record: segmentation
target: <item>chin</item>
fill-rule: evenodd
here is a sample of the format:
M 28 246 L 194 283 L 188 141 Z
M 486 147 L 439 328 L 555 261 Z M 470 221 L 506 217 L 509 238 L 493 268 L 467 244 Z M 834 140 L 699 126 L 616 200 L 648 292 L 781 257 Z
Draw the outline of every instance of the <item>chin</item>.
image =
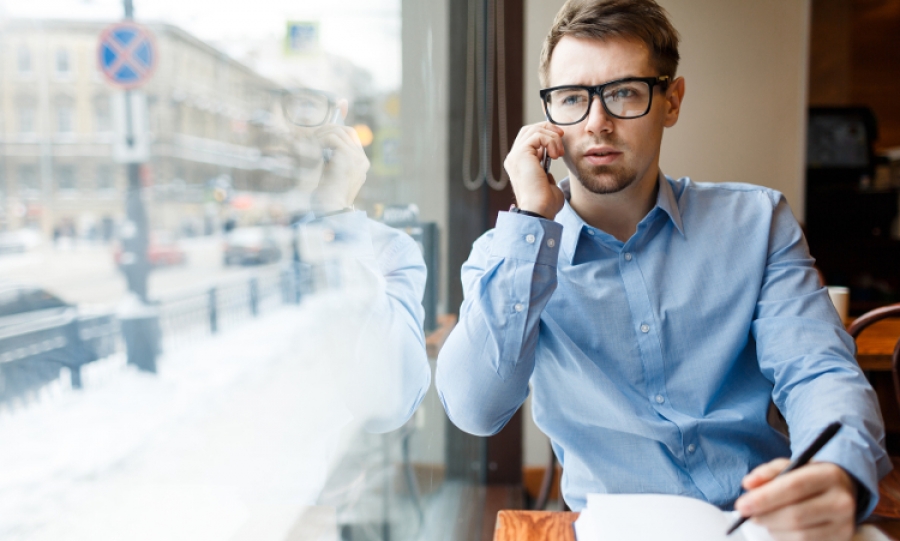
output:
M 576 168 L 575 175 L 577 181 L 587 190 L 593 193 L 602 195 L 616 193 L 621 191 L 633 184 L 637 177 L 636 172 L 627 169 L 619 168 L 611 168 L 607 166 L 595 166 L 587 168 L 581 167 Z

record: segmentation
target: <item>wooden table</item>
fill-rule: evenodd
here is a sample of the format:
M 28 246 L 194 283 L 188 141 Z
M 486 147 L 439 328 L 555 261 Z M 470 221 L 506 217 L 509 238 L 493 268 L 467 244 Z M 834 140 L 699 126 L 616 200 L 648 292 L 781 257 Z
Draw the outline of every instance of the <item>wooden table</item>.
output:
M 572 524 L 578 517 L 579 513 L 567 512 L 505 510 L 498 513 L 495 532 L 494 541 L 576 541 Z M 874 525 L 892 539 L 897 539 L 900 532 L 900 522 L 879 522 Z
M 891 371 L 891 357 L 900 334 L 900 318 L 889 318 L 876 323 L 863 331 L 857 339 L 857 359 L 860 366 L 863 370 L 872 372 Z

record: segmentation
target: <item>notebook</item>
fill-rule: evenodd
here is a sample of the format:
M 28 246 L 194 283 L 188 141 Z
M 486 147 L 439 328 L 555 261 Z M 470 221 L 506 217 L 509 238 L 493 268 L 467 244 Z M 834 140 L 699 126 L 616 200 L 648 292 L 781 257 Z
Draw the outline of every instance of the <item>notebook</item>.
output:
M 726 532 L 739 516 L 736 512 L 726 512 L 704 501 L 683 496 L 648 494 L 588 494 L 587 505 L 574 524 L 577 541 L 658 541 L 662 539 L 669 541 L 773 541 L 766 528 L 749 521 L 729 536 Z M 890 541 L 881 532 L 868 524 L 858 529 L 853 541 Z

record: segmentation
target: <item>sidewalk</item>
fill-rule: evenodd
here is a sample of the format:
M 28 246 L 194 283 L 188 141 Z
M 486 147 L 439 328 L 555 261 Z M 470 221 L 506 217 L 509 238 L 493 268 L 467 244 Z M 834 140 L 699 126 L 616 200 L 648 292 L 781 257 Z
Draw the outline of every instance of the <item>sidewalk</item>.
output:
M 342 429 L 351 421 L 328 384 L 327 366 L 310 349 L 303 330 L 314 328 L 314 315 L 301 306 L 280 308 L 227 333 L 162 356 L 159 375 L 140 374 L 117 356 L 84 372 L 85 388 L 81 391 L 58 389 L 23 409 L 0 411 L 0 538 L 7 540 L 172 540 L 283 539 L 299 509 L 314 502 L 338 448 Z

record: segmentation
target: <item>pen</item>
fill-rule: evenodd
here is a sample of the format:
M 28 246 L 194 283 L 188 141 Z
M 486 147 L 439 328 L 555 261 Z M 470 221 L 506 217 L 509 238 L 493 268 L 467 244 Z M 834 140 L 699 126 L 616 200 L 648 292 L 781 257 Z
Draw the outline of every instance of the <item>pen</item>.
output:
M 827 426 L 822 432 L 811 444 L 811 445 L 798 456 L 781 472 L 776 477 L 776 478 L 781 476 L 807 464 L 814 455 L 837 433 L 842 426 L 840 422 L 834 422 Z M 742 517 L 729 528 L 725 535 L 729 535 L 742 525 L 749 517 Z

